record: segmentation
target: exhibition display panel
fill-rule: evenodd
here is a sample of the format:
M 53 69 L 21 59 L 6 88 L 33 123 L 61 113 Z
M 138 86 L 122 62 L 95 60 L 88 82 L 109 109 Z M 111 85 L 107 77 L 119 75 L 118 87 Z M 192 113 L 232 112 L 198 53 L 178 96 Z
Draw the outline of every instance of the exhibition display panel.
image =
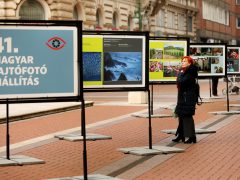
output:
M 227 46 L 227 74 L 239 74 L 240 72 L 240 66 L 239 62 L 240 60 L 239 54 L 240 50 L 240 47 L 236 46 Z
M 165 38 L 161 37 L 151 37 L 149 43 L 149 79 L 150 83 L 165 82 L 172 81 L 176 81 L 176 78 L 181 65 L 181 61 L 182 57 L 187 55 L 188 53 L 188 49 L 189 39 L 187 38 L 181 38 L 169 37 Z
M 0 103 L 6 105 L 6 156 L 0 159 L 7 163 L 13 161 L 10 157 L 10 109 L 9 104 L 18 103 L 58 102 L 73 101 L 81 101 L 82 105 L 81 115 L 82 125 L 82 131 L 84 135 L 83 152 L 83 158 L 86 163 L 86 144 L 85 121 L 85 110 L 83 94 L 82 75 L 82 53 L 82 23 L 81 21 L 27 20 L 0 20 Z M 42 163 L 45 161 L 39 160 L 35 162 L 35 158 L 24 156 L 24 163 L 15 158 L 13 165 L 19 165 L 35 163 Z M 84 175 L 87 176 L 87 166 L 84 162 Z
M 60 21 L 57 25 L 51 26 L 42 24 L 37 26 L 29 25 L 28 26 L 19 24 L 17 25 L 3 25 L 0 29 L 0 78 L 0 99 L 7 99 L 38 98 L 61 97 L 77 97 L 79 94 L 79 68 L 78 51 L 77 46 L 82 47 L 77 44 L 79 37 L 78 32 L 78 28 L 70 23 L 62 24 Z
M 225 76 L 226 72 L 226 67 L 225 69 L 226 63 L 226 45 L 224 44 L 190 44 L 190 55 L 196 62 L 198 66 L 198 76 L 206 77 L 219 76 Z
M 88 91 L 96 89 L 97 91 L 102 90 L 131 90 L 132 88 L 145 90 L 147 86 L 148 82 L 148 75 L 146 72 L 147 63 L 146 59 L 148 54 L 146 53 L 147 49 L 147 44 L 148 38 L 147 33 L 141 32 L 131 33 L 133 32 L 91 32 L 87 31 L 83 33 L 83 76 L 84 90 Z

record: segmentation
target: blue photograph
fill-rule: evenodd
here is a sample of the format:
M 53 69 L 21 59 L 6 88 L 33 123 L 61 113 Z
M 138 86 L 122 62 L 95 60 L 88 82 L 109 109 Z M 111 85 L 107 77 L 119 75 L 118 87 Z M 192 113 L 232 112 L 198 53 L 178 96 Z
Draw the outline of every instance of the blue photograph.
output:
M 99 52 L 83 52 L 83 80 L 86 81 L 101 81 L 101 53 Z
M 138 82 L 142 81 L 142 53 L 140 52 L 107 52 L 105 53 L 104 54 L 104 82 L 117 81 L 120 83 L 127 84 L 127 82 L 134 82 L 132 81 Z

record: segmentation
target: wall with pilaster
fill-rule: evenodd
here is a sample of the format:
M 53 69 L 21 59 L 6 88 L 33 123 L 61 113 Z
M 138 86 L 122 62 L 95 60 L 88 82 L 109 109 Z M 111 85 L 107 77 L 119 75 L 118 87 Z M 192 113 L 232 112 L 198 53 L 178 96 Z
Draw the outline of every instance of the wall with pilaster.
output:
M 116 12 L 118 17 L 117 22 L 118 20 L 118 26 L 116 30 L 124 30 L 128 28 L 128 18 L 130 15 L 133 16 L 136 5 L 136 1 L 134 0 L 76 0 L 36 0 L 44 7 L 50 11 L 46 17 L 47 20 L 68 20 L 73 19 L 73 10 L 75 5 L 82 6 L 81 10 L 84 11 L 84 18 L 83 27 L 86 29 L 94 29 L 96 24 L 96 12 L 97 8 L 101 7 L 103 16 L 103 29 L 108 29 L 108 30 L 113 28 L 113 13 Z M 23 4 L 25 0 L 0 0 L 0 19 L 19 19 L 18 13 L 21 5 Z
M 69 0 L 53 0 L 51 4 L 50 5 L 49 3 L 52 14 L 52 20 L 63 20 L 72 19 L 73 15 L 72 12 L 73 14 L 73 4 L 72 4 L 73 2 Z

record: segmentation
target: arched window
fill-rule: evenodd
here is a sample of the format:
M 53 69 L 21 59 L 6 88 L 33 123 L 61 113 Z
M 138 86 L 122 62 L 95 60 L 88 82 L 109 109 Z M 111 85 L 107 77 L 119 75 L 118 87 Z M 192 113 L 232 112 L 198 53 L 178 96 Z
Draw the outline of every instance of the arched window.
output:
M 103 27 L 103 23 L 104 25 L 103 21 L 103 17 L 102 13 L 101 8 L 98 8 L 96 12 L 96 20 L 95 29 L 97 30 L 101 30 Z
M 84 10 L 81 4 L 79 3 L 78 3 L 74 6 L 73 11 L 73 19 L 76 20 L 80 20 L 84 21 L 85 19 L 84 14 Z
M 78 20 L 78 13 L 77 6 L 75 6 L 74 9 L 73 14 L 73 18 L 74 20 Z
M 96 24 L 97 26 L 101 26 L 100 15 L 100 11 L 101 10 L 97 9 L 96 16 Z
M 114 28 L 118 28 L 118 16 L 116 12 L 114 12 L 113 17 L 113 26 Z
M 129 32 L 132 28 L 132 22 L 131 21 L 132 17 L 130 15 L 128 18 L 128 27 L 127 29 Z
M 20 19 L 29 20 L 44 20 L 45 18 L 44 8 L 42 6 L 38 1 L 34 0 L 26 0 L 22 5 L 20 8 L 19 14 L 20 18 Z

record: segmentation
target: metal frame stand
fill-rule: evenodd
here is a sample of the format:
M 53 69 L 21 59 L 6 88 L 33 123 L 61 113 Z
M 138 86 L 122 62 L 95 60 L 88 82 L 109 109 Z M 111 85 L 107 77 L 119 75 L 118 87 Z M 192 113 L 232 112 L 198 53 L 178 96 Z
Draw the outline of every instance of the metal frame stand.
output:
M 20 165 L 20 166 L 24 165 L 37 164 L 41 164 L 45 163 L 44 161 L 39 159 L 26 156 L 22 155 L 15 155 L 10 157 L 10 133 L 9 126 L 10 128 L 9 115 L 9 99 L 6 99 L 6 156 L 4 157 L 0 157 L 0 167 L 3 166 L 11 166 Z
M 154 116 L 153 109 L 153 101 L 154 103 L 153 96 L 153 90 L 154 92 L 153 88 L 153 84 L 151 84 L 151 94 L 149 89 L 148 89 L 150 97 L 149 98 L 150 110 L 150 114 L 132 114 L 132 116 L 136 117 L 145 118 L 149 118 L 147 117 L 151 116 L 151 118 L 159 118 L 172 117 L 172 114 L 155 114 Z
M 151 104 L 150 91 L 148 88 L 147 93 L 148 91 L 148 123 L 149 137 L 149 144 L 147 148 L 147 146 L 139 147 L 121 148 L 117 149 L 120 151 L 126 154 L 131 154 L 144 156 L 147 155 L 165 154 L 171 153 L 182 152 L 185 150 L 178 148 L 173 147 L 159 146 L 153 146 L 152 143 L 152 132 L 151 115 Z

